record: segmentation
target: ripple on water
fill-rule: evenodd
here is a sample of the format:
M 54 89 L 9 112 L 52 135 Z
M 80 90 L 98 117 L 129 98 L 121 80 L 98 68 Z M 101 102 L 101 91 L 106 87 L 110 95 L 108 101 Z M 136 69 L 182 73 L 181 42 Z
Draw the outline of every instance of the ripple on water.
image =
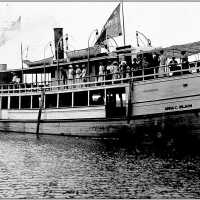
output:
M 136 155 L 134 150 L 127 150 L 125 146 L 120 146 L 118 142 L 110 140 L 100 140 L 52 136 L 42 136 L 40 140 L 36 140 L 34 135 L 20 135 L 2 134 L 0 137 L 0 198 L 96 198 L 199 198 L 200 194 L 199 190 L 200 186 L 200 160 L 198 156 L 179 159 L 171 158 L 161 158 L 149 153 Z

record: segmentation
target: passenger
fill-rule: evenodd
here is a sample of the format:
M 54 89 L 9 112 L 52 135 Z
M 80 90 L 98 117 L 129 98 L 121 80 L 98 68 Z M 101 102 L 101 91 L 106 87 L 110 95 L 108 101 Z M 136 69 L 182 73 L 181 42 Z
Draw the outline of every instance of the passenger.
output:
M 74 74 L 74 70 L 72 65 L 69 65 L 68 74 L 68 84 L 71 85 L 73 84 Z M 72 88 L 71 86 L 70 88 Z
M 111 61 L 108 61 L 108 64 L 106 68 L 106 78 L 107 80 L 111 80 L 112 78 L 112 77 L 111 70 L 112 72 L 111 67 L 112 69 L 111 65 Z
M 63 79 L 63 83 L 64 85 L 67 84 L 67 74 L 65 70 L 63 69 L 65 68 L 61 68 L 61 74 Z
M 101 63 L 103 62 L 100 62 L 99 69 L 99 76 L 98 81 L 104 81 L 105 77 L 105 68 L 103 64 Z
M 126 70 L 127 64 L 126 66 L 126 61 L 121 61 L 120 68 L 120 70 L 122 74 L 121 73 L 121 78 L 126 78 Z
M 177 75 L 180 73 L 178 72 L 173 72 L 179 70 L 178 63 L 175 59 L 175 57 L 172 57 L 172 59 L 169 63 L 170 73 L 171 77 L 173 75 Z
M 158 71 L 159 75 L 159 77 L 163 77 L 165 73 L 169 72 L 167 65 L 166 67 L 167 62 L 167 58 L 164 54 L 164 52 L 162 49 L 160 52 L 159 63 L 160 61 L 159 65 L 160 63 Z
M 132 72 L 133 71 L 137 69 L 139 65 L 138 66 L 137 59 L 138 58 L 133 58 L 133 61 L 131 67 Z
M 146 69 L 150 67 L 150 64 L 147 59 L 147 56 L 144 55 L 142 62 L 142 66 L 145 70 Z
M 186 55 L 186 51 L 181 51 L 181 59 L 180 57 L 181 61 L 181 65 L 183 70 L 185 70 L 189 68 L 188 56 Z M 189 71 L 183 71 L 183 74 L 185 74 L 189 73 Z
M 111 79 L 114 79 L 114 65 L 113 62 L 110 66 Z
M 159 56 L 155 51 L 153 54 L 153 61 L 152 66 L 154 67 L 156 75 L 158 73 L 159 65 Z
M 142 69 L 142 54 L 139 54 L 137 58 L 137 63 L 140 69 Z
M 113 79 L 119 79 L 120 77 L 119 70 L 119 66 L 117 61 L 114 61 L 113 64 L 113 71 L 114 75 L 113 73 Z
M 16 73 L 13 73 L 12 83 L 17 84 L 21 83 L 20 82 L 20 79 L 17 75 Z
M 82 71 L 81 75 L 82 79 L 82 82 L 87 82 L 86 75 L 87 71 L 86 73 L 86 67 L 84 63 L 82 66 Z
M 16 83 L 17 78 L 18 78 L 16 74 L 17 73 L 12 73 L 13 77 L 12 79 L 12 83 Z
M 142 74 L 140 69 L 139 66 L 137 59 L 138 58 L 133 58 L 133 62 L 131 66 L 132 77 L 133 76 L 138 76 Z
M 80 78 L 81 80 L 81 73 L 82 73 L 79 65 L 76 65 L 76 74 L 75 79 L 76 81 L 75 82 L 79 84 L 81 82 Z
M 129 65 L 127 65 L 126 68 L 126 78 L 130 78 L 131 76 L 131 69 Z
M 153 73 L 151 71 L 153 70 L 149 67 L 151 67 L 151 63 L 149 61 L 147 56 L 149 55 L 144 55 L 142 62 L 142 67 L 144 71 L 144 75 L 148 75 Z M 148 79 L 151 77 L 147 76 L 145 77 Z

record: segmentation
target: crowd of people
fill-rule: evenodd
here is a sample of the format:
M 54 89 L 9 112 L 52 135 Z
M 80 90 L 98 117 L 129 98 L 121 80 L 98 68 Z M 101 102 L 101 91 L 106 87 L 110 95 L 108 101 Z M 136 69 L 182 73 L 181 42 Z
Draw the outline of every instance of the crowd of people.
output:
M 158 53 L 154 53 L 150 54 L 150 53 L 139 54 L 137 57 L 133 58 L 133 59 L 132 63 L 127 64 L 127 62 L 122 60 L 120 64 L 116 61 L 115 61 L 111 63 L 110 61 L 107 66 L 103 66 L 102 62 L 101 64 L 100 62 L 99 69 L 99 80 L 101 81 L 107 79 L 114 79 L 127 78 L 135 76 L 139 76 L 151 74 L 157 74 L 159 78 L 165 76 L 163 75 L 169 76 L 181 74 L 179 70 L 183 70 L 183 73 L 188 73 L 187 70 L 189 67 L 188 56 L 187 56 L 185 51 L 181 51 L 180 63 L 178 63 L 178 62 L 174 56 L 172 57 L 170 61 L 169 60 L 165 54 L 163 50 L 161 50 L 159 55 Z
M 70 64 L 67 71 L 63 68 L 61 68 L 61 74 L 64 86 L 66 84 L 71 84 L 84 82 L 88 81 L 86 79 L 86 68 L 85 64 L 82 64 L 82 66 L 78 65 L 75 65 L 75 70 L 74 67 L 71 65 Z
M 175 57 L 172 57 L 170 62 L 165 53 L 162 49 L 159 54 L 155 52 L 156 53 L 146 53 L 137 55 L 137 57 L 133 58 L 132 62 L 127 63 L 124 59 L 120 62 L 108 60 L 107 63 L 99 62 L 97 72 L 95 76 L 97 78 L 94 80 L 101 82 L 105 80 L 112 80 L 124 78 L 130 78 L 130 77 L 146 75 L 151 74 L 155 74 L 159 77 L 176 75 L 181 74 L 180 72 L 181 68 L 183 71 L 188 69 L 189 65 L 188 58 L 185 51 L 181 52 L 180 62 L 179 64 Z M 76 83 L 87 82 L 87 73 L 85 64 L 79 65 L 78 64 L 74 66 L 69 65 L 67 71 L 61 68 L 61 72 L 63 79 L 63 84 L 72 84 Z

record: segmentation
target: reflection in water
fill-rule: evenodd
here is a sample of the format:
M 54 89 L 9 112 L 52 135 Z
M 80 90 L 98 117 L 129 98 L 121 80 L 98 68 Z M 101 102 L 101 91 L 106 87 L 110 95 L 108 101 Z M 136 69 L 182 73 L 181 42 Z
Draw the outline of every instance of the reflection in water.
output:
M 196 156 L 186 156 L 181 158 L 167 157 L 162 157 L 150 152 L 146 153 L 142 152 L 136 154 L 135 149 L 121 145 L 115 140 L 98 140 L 82 138 L 76 138 L 53 136 L 42 136 L 40 140 L 36 140 L 34 135 L 22 135 L 0 134 L 0 198 L 102 198 L 199 198 L 200 194 L 199 190 L 200 184 L 200 157 Z

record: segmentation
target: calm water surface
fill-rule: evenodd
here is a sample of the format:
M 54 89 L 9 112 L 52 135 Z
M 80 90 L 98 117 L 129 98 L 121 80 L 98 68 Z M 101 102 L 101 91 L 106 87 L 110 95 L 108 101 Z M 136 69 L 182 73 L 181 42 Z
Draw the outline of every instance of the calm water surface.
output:
M 134 148 L 119 145 L 119 141 L 113 140 L 101 140 L 63 137 L 57 136 L 42 136 L 40 140 L 36 140 L 35 135 L 24 135 L 18 134 L 14 135 L 8 134 L 0 134 L 0 198 L 82 198 L 200 198 L 200 156 L 192 156 L 187 155 L 180 158 L 159 156 L 153 153 L 135 152 Z

